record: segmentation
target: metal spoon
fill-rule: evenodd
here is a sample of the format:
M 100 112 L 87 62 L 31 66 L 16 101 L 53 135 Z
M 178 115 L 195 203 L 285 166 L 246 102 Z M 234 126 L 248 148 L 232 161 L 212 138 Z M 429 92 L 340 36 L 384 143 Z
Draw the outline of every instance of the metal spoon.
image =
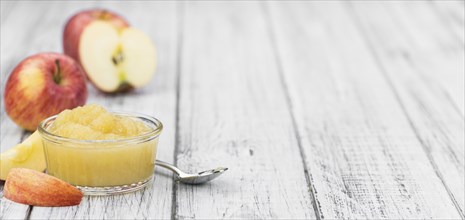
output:
M 156 160 L 156 165 L 158 165 L 174 172 L 179 175 L 175 179 L 178 180 L 184 183 L 193 185 L 205 183 L 212 180 L 216 178 L 225 172 L 228 168 L 219 167 L 214 169 L 208 170 L 203 171 L 196 174 L 192 174 L 186 173 L 182 171 L 173 165 L 170 164 L 159 160 Z

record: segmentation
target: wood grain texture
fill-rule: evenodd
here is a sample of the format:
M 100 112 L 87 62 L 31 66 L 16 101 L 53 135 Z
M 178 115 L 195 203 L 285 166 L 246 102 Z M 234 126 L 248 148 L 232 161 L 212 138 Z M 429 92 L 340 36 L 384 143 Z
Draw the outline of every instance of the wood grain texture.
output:
M 28 16 L 41 17 L 44 21 L 53 23 L 51 15 L 42 15 L 37 11 L 20 10 L 28 5 L 23 2 L 16 2 L 14 5 L 9 2 L 1 2 L 2 6 L 2 10 L 10 11 L 11 12 L 4 15 L 2 13 L 1 28 L 1 49 L 0 53 L 1 65 L 0 64 L 1 72 L 1 105 L 0 116 L 1 120 L 0 125 L 1 134 L 0 146 L 2 151 L 6 150 L 18 143 L 22 134 L 22 130 L 9 119 L 4 110 L 3 103 L 4 86 L 9 75 L 17 64 L 24 58 L 37 52 L 37 46 L 31 48 L 31 45 L 39 45 L 43 47 L 48 47 L 51 43 L 48 41 L 44 41 L 44 39 L 34 38 L 29 39 L 27 35 L 16 35 L 10 33 L 20 32 L 21 27 L 29 27 L 29 34 L 34 35 L 38 35 L 42 32 L 33 21 L 23 18 Z M 37 5 L 32 5 L 38 9 L 44 9 Z M 47 32 L 43 35 L 50 37 Z M 10 13 L 14 10 L 19 12 L 15 13 Z
M 115 111 L 124 111 L 144 113 L 158 118 L 164 123 L 165 128 L 161 135 L 157 154 L 157 158 L 169 162 L 173 161 L 176 98 L 175 94 L 177 49 L 177 35 L 176 4 L 168 2 L 148 2 L 143 4 L 113 3 L 100 3 L 100 6 L 118 12 L 125 16 L 133 26 L 147 33 L 157 43 L 158 61 L 157 73 L 151 83 L 145 87 L 128 94 L 113 96 L 100 93 L 91 88 L 90 96 L 88 103 L 96 103 Z M 157 168 L 153 185 L 135 193 L 117 196 L 105 197 L 86 197 L 79 206 L 67 208 L 47 208 L 35 207 L 30 215 L 32 219 L 58 218 L 65 219 L 73 218 L 78 219 L 166 219 L 171 217 L 171 213 L 173 181 L 171 173 Z M 61 6 L 71 9 L 68 14 L 74 13 L 80 4 L 73 3 Z M 150 12 L 140 13 L 150 8 Z
M 45 5 L 33 3 L 19 2 L 5 2 L 1 1 L 1 27 L 0 70 L 1 100 L 0 119 L 0 148 L 1 152 L 5 151 L 26 138 L 29 134 L 25 132 L 9 119 L 4 110 L 3 99 L 4 87 L 8 76 L 19 62 L 27 56 L 34 54 L 41 50 L 52 51 L 62 46 L 60 45 L 54 45 L 53 36 L 55 30 L 59 30 L 60 26 L 54 18 L 53 14 L 58 12 L 60 8 L 49 8 L 50 14 L 42 14 L 41 11 L 47 11 Z M 31 207 L 26 205 L 18 204 L 10 201 L 3 197 L 3 193 L 0 193 L 0 219 L 24 219 L 28 214 Z M 43 22 L 51 24 L 48 32 L 44 32 L 37 20 L 23 19 L 27 17 L 33 17 L 40 18 Z M 27 27 L 28 34 L 13 34 L 15 33 L 24 33 L 23 27 Z M 4 181 L 0 181 L 0 191 L 3 191 L 3 187 Z M 31 7 L 37 10 L 21 10 Z M 30 37 L 32 36 L 41 36 L 39 37 Z
M 101 94 L 89 85 L 90 93 L 88 103 L 96 103 L 113 110 L 136 112 L 152 115 L 160 119 L 165 124 L 165 129 L 161 135 L 157 157 L 172 163 L 174 148 L 175 108 L 176 100 L 175 93 L 177 49 L 177 35 L 176 4 L 167 2 L 151 2 L 143 5 L 139 4 L 84 2 L 74 2 L 70 3 L 58 2 L 41 2 L 34 4 L 24 4 L 16 6 L 15 12 L 29 12 L 33 9 L 40 9 L 41 13 L 48 14 L 54 19 L 42 18 L 41 23 L 35 24 L 38 37 L 32 38 L 36 40 L 27 46 L 36 52 L 43 51 L 61 51 L 61 38 L 62 30 L 67 18 L 79 10 L 95 6 L 107 8 L 114 10 L 126 16 L 135 27 L 149 34 L 156 43 L 159 57 L 157 73 L 154 80 L 146 87 L 128 94 L 115 96 Z M 166 219 L 171 217 L 172 191 L 173 182 L 171 173 L 157 168 L 155 181 L 152 186 L 139 192 L 120 196 L 104 197 L 85 197 L 80 206 L 56 208 L 33 207 L 23 206 L 6 200 L 2 202 L 2 211 L 4 219 L 17 218 L 25 218 L 28 214 L 31 219 L 68 219 L 72 218 L 83 219 L 99 219 L 103 218 L 120 219 L 139 218 Z M 6 116 L 2 121 L 2 126 L 6 132 L 1 134 L 9 139 L 15 137 L 11 132 L 7 133 L 10 129 L 21 132 Z M 4 34 L 10 38 L 2 41 L 2 50 L 11 48 L 3 46 L 14 44 L 14 34 Z M 8 143 L 2 137 L 2 152 L 4 146 L 9 146 L 17 142 L 19 138 Z M 2 29 L 13 31 L 24 32 L 11 27 L 2 24 Z M 150 13 L 139 13 L 146 7 L 150 8 Z M 17 57 L 25 57 L 24 51 L 18 51 Z M 60 20 L 50 15 L 60 14 Z M 39 14 L 31 14 L 36 18 L 41 18 Z M 9 22 L 5 24 L 19 25 L 15 22 Z M 146 14 L 151 14 L 148 23 Z M 23 21 L 30 21 L 29 19 L 17 19 Z M 15 63 L 9 60 L 4 63 Z
M 372 5 L 354 4 L 354 16 L 357 16 L 374 53 L 384 70 L 385 74 L 394 90 L 410 123 L 419 139 L 437 174 L 442 180 L 461 215 L 464 219 L 465 201 L 465 149 L 465 125 L 463 111 L 465 96 L 465 64 L 465 50 L 461 41 L 452 37 L 452 31 L 439 22 L 425 2 L 409 2 L 405 5 L 393 4 L 387 3 Z M 404 20 L 408 17 L 412 16 L 417 19 Z M 420 43 L 417 39 L 423 39 Z
M 465 1 L 447 1 L 435 0 L 430 2 L 431 9 L 438 13 L 437 19 L 441 21 L 442 25 L 449 29 L 452 32 L 449 34 L 455 35 L 456 38 L 462 42 L 462 44 L 465 44 L 465 33 L 464 29 L 465 23 Z
M 183 22 L 179 107 L 177 163 L 180 167 L 189 171 L 195 171 L 220 165 L 230 168 L 224 176 L 213 182 L 197 187 L 177 184 L 175 217 L 180 218 L 216 219 L 221 218 L 263 219 L 277 218 L 288 219 L 307 219 L 316 217 L 313 211 L 295 132 L 277 69 L 265 20 L 260 4 L 256 2 L 190 2 L 186 4 Z
M 3 198 L 3 183 L 0 181 L 0 219 L 249 219 L 347 219 L 351 218 L 388 219 L 460 219 L 464 219 L 465 201 L 464 158 L 465 136 L 465 62 L 464 1 L 394 1 L 354 2 L 332 1 L 257 2 L 249 1 L 228 2 L 96 1 L 1 1 L 0 80 L 0 148 L 3 152 L 28 136 L 9 119 L 4 110 L 2 99 L 7 76 L 20 61 L 29 55 L 46 51 L 62 51 L 61 38 L 65 20 L 81 9 L 99 7 L 114 10 L 125 16 L 133 26 L 149 34 L 158 47 L 158 68 L 154 79 L 148 86 L 128 94 L 104 95 L 89 85 L 89 103 L 96 103 L 113 110 L 145 113 L 159 118 L 165 125 L 160 141 L 157 157 L 190 172 L 199 171 L 220 165 L 230 168 L 225 175 L 210 183 L 195 187 L 173 182 L 171 173 L 157 168 L 153 185 L 139 192 L 112 197 L 85 197 L 80 206 L 58 208 L 36 207 L 18 204 Z
M 16 4 L 18 2 L 10 1 L 1 1 L 0 6 L 0 20 L 3 22 L 8 16 Z
M 384 48 L 393 54 L 397 53 L 402 55 L 406 62 L 410 62 L 415 71 L 423 76 L 422 82 L 430 84 L 430 88 L 442 95 L 442 99 L 449 102 L 463 117 L 465 114 L 465 73 L 464 75 L 465 67 L 463 64 L 464 56 L 464 33 L 460 36 L 455 34 L 443 21 L 442 16 L 427 3 L 419 1 L 415 2 L 410 1 L 399 4 L 394 3 L 365 4 L 372 7 L 368 7 L 366 12 L 374 14 L 377 9 L 381 12 L 388 13 L 392 15 L 386 19 L 386 15 L 377 19 L 379 24 L 383 23 L 383 25 L 376 27 L 375 31 L 381 30 L 383 34 L 396 37 L 382 44 L 376 44 L 376 48 Z M 390 27 L 392 31 L 393 26 L 397 27 L 395 33 L 388 32 Z M 378 36 L 379 39 L 384 36 Z
M 271 5 L 272 19 L 285 82 L 288 86 L 292 105 L 305 155 L 305 160 L 309 170 L 320 217 L 331 219 L 352 218 L 389 219 L 412 218 L 427 218 L 456 219 L 461 218 L 441 181 L 437 175 L 409 123 L 399 103 L 353 21 L 347 10 L 347 5 L 339 2 L 308 2 L 291 4 L 276 3 Z M 364 20 L 375 19 L 380 13 L 373 13 Z

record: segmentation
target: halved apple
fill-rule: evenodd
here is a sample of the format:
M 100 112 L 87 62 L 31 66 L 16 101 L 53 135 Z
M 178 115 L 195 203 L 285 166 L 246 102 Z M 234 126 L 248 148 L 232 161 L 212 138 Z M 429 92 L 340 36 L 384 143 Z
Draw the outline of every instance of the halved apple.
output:
M 107 22 L 98 20 L 93 22 L 86 27 L 82 34 L 79 45 L 79 57 L 82 65 L 91 81 L 95 84 L 96 87 L 105 92 L 116 92 L 141 87 L 149 83 L 155 71 L 156 65 L 156 52 L 155 47 L 150 38 L 141 31 L 130 27 L 119 29 Z
M 16 168 L 26 168 L 42 172 L 46 169 L 46 164 L 44 152 L 41 137 L 38 131 L 36 131 L 29 137 L 21 143 L 10 149 L 0 154 L 0 180 L 6 180 L 6 178 L 11 169 Z

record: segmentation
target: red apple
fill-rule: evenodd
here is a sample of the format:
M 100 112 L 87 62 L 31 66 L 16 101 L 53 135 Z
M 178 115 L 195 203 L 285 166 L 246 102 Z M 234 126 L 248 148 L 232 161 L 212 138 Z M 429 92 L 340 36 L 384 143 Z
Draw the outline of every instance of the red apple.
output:
M 85 104 L 87 97 L 86 79 L 83 71 L 76 61 L 66 55 L 55 53 L 40 53 L 29 57 L 18 64 L 10 75 L 6 84 L 4 96 L 5 108 L 6 112 L 16 124 L 27 130 L 32 131 L 36 129 L 39 122 L 46 118 L 59 113 L 66 109 L 71 109 Z
M 150 38 L 141 31 L 131 27 L 128 24 L 122 17 L 112 12 L 101 10 L 91 10 L 79 13 L 71 18 L 66 25 L 64 32 L 63 39 L 64 52 L 78 61 L 83 68 L 88 78 L 101 91 L 110 93 L 123 91 L 144 86 L 149 83 L 155 71 L 156 65 L 156 52 L 155 47 Z

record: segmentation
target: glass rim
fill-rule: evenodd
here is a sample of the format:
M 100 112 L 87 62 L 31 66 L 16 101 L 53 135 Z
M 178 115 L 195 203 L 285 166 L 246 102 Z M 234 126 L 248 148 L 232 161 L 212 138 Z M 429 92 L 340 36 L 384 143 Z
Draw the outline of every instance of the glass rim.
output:
M 99 140 L 87 140 L 71 138 L 61 136 L 50 132 L 46 129 L 46 125 L 55 120 L 59 116 L 56 115 L 49 117 L 43 120 L 39 123 L 38 130 L 42 137 L 50 141 L 56 142 L 57 141 L 65 142 L 82 144 L 86 145 L 93 144 L 106 144 L 110 143 L 119 144 L 123 144 L 136 142 L 136 143 L 148 141 L 157 138 L 160 134 L 163 129 L 163 125 L 161 121 L 154 117 L 147 115 L 138 113 L 126 112 L 110 112 L 114 115 L 128 117 L 144 119 L 143 123 L 148 123 L 145 121 L 149 121 L 155 127 L 152 131 L 143 133 L 142 134 L 126 138 L 117 139 Z M 106 148 L 111 148 L 110 146 Z

